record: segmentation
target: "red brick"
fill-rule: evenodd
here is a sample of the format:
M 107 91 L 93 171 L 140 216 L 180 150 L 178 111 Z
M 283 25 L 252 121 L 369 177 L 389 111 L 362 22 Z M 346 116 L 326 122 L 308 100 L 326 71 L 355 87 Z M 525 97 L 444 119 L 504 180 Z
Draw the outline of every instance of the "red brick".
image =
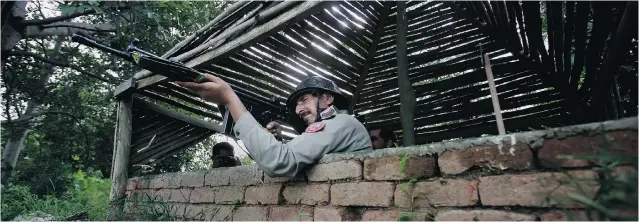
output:
M 151 188 L 151 180 L 147 179 L 139 178 L 138 182 L 136 186 L 136 189 L 147 189 Z
M 188 202 L 193 203 L 213 203 L 215 202 L 215 198 L 216 190 L 213 188 L 207 187 L 204 187 L 200 188 L 194 188 L 191 193 L 190 201 Z
M 245 189 L 242 187 L 228 186 L 230 187 L 216 187 L 214 188 L 215 192 L 215 203 L 220 204 L 231 204 L 237 201 L 242 202 L 244 198 L 244 193 Z
M 323 164 L 319 164 L 314 166 L 307 171 L 308 181 L 325 181 L 329 180 L 350 179 L 362 179 L 362 166 L 360 161 L 352 160 L 345 160 L 347 161 L 342 161 Z
M 327 204 L 329 200 L 329 194 L 330 184 L 299 184 L 301 185 L 285 186 L 283 193 L 284 198 L 288 204 L 301 204 L 310 205 Z
M 257 164 L 252 164 L 254 165 L 249 165 L 226 168 L 228 170 L 224 173 L 228 173 L 230 184 L 234 186 L 247 186 L 261 184 L 263 183 L 263 172 L 258 168 Z
M 135 200 L 143 201 L 147 201 L 155 196 L 155 191 L 150 189 L 141 189 L 133 191 L 132 192 L 131 198 Z
M 514 175 L 487 176 L 480 178 L 479 189 L 479 194 L 482 205 L 487 206 L 516 206 L 514 205 L 537 207 L 557 206 L 559 204 L 552 200 L 549 202 L 550 197 L 556 198 L 562 201 L 565 207 L 583 207 L 582 205 L 568 200 L 564 197 L 569 193 L 579 193 L 574 185 L 566 184 L 570 181 L 568 176 L 562 173 L 536 173 L 538 174 Z M 592 171 L 571 171 L 573 177 L 582 179 L 578 182 L 587 193 L 587 197 L 593 198 L 599 187 L 594 180 L 597 176 L 596 172 Z M 583 179 L 591 179 L 594 181 L 584 181 Z
M 468 180 L 458 179 L 446 180 L 442 179 L 437 181 L 419 182 L 414 185 L 414 189 L 412 193 L 414 197 L 413 206 L 418 208 L 422 207 L 426 208 L 432 206 L 438 207 L 443 206 L 471 206 L 476 205 L 479 201 L 477 185 L 478 181 L 474 180 L 470 181 Z M 411 185 L 406 186 L 403 191 L 398 184 L 395 190 L 395 205 L 399 207 L 410 207 L 411 199 Z
M 541 215 L 540 216 L 541 221 L 587 221 L 588 219 L 586 213 L 583 211 L 553 211 L 551 212 L 545 213 Z
M 183 215 L 184 218 L 193 219 L 202 220 L 205 218 L 205 214 L 204 210 L 203 205 L 198 205 L 188 204 L 190 205 L 186 205 L 186 206 L 183 213 L 184 217 Z
M 390 157 L 374 158 L 365 159 L 364 164 L 364 178 L 367 180 L 400 180 L 412 178 L 421 178 L 433 176 L 436 169 L 434 157 L 409 157 L 404 168 L 404 172 L 400 171 L 399 165 L 402 157 L 396 156 L 388 156 Z
M 154 200 L 161 201 L 168 201 L 171 195 L 171 190 L 169 189 L 159 189 L 154 192 L 152 197 L 153 197 Z
M 362 216 L 361 221 L 398 221 L 399 217 L 404 213 L 402 211 L 390 210 L 370 210 L 365 212 Z
M 541 165 L 548 168 L 552 168 L 556 165 L 562 167 L 580 167 L 593 165 L 594 164 L 591 160 L 571 159 L 567 159 L 560 157 L 563 155 L 588 155 L 601 153 L 601 150 L 604 146 L 603 136 L 599 135 L 594 136 L 574 136 L 562 139 L 552 139 L 544 141 L 544 145 L 539 151 L 539 157 Z M 605 134 L 612 146 L 608 148 L 610 153 L 616 154 L 636 156 L 637 154 L 637 131 L 612 131 Z
M 263 221 L 267 220 L 267 216 L 269 212 L 269 208 L 267 207 L 252 207 L 240 206 L 235 209 L 233 213 L 233 220 L 236 221 Z
M 183 187 L 202 187 L 204 186 L 205 172 L 181 172 L 180 175 L 181 179 L 180 186 Z
M 357 183 L 349 183 L 333 184 L 330 189 L 331 197 L 331 204 L 339 206 L 384 206 L 386 207 L 391 206 L 393 194 L 393 184 L 389 182 L 359 182 Z
M 269 177 L 268 175 L 264 175 L 264 183 L 281 183 L 293 181 L 305 181 L 305 175 L 302 173 L 300 173 L 293 177 Z
M 180 186 L 180 182 L 181 178 L 178 177 L 176 173 L 166 173 L 164 174 L 158 175 L 153 178 L 150 183 L 150 187 L 151 189 L 170 188 L 179 188 Z
M 447 151 L 438 157 L 438 164 L 442 173 L 452 175 L 463 173 L 471 167 L 492 168 L 503 170 L 511 169 L 516 170 L 522 170 L 530 168 L 532 166 L 533 156 L 532 152 L 527 144 L 521 143 L 517 143 L 516 140 L 514 146 L 507 143 L 500 146 L 496 145 L 492 146 L 477 146 L 463 150 L 451 151 Z
M 230 184 L 230 180 L 228 168 L 217 168 L 219 169 L 214 169 L 207 172 L 205 176 L 205 180 L 204 182 L 206 186 L 226 186 Z
M 496 210 L 449 210 L 447 211 L 440 211 L 435 218 L 436 221 L 532 221 L 536 220 L 536 216 L 527 214 L 522 214 L 513 212 Z
M 352 221 L 356 219 L 358 217 L 355 213 L 347 211 L 345 208 L 325 207 L 316 207 L 314 210 L 314 220 L 317 221 Z
M 611 132 L 606 132 L 607 137 L 612 144 L 614 149 L 611 149 L 612 153 L 619 154 L 627 154 L 631 156 L 637 156 L 638 148 L 638 131 L 615 131 Z
M 313 207 L 271 207 L 270 209 L 268 221 L 272 221 L 313 221 Z
M 278 204 L 279 200 L 280 200 L 279 195 L 282 188 L 282 184 L 275 184 L 277 185 L 272 185 L 256 187 L 248 187 L 245 194 L 245 202 L 248 204 Z
M 181 189 L 175 189 L 171 190 L 171 195 L 169 200 L 173 202 L 189 202 L 190 194 L 192 191 L 192 189 L 190 188 L 183 188 Z
M 204 205 L 203 208 L 204 220 L 211 221 L 227 221 L 231 220 L 232 216 L 232 206 L 230 205 L 212 205 L 208 204 L 210 205 Z
M 174 217 L 184 217 L 184 213 L 186 212 L 186 206 L 189 204 L 183 203 L 177 203 L 170 205 L 170 207 L 169 214 Z
M 563 139 L 553 139 L 545 140 L 543 145 L 540 149 L 538 154 L 540 163 L 543 166 L 547 168 L 554 168 L 554 165 L 561 167 L 579 167 L 588 166 L 592 164 L 590 160 L 570 159 L 565 159 L 561 158 L 561 155 L 588 155 L 595 154 L 595 147 L 601 143 L 601 140 L 594 137 L 580 136 L 574 136 Z
M 404 216 L 408 217 L 409 221 L 425 221 L 429 213 L 416 212 L 410 213 L 412 212 L 406 212 L 395 210 L 369 210 L 364 212 L 362 216 L 361 221 L 396 221 Z

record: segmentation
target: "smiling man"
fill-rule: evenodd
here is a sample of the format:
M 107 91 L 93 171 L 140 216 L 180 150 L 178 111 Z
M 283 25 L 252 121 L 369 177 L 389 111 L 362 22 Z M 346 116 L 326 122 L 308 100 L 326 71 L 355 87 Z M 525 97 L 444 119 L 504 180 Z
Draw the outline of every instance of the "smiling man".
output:
M 351 152 L 365 150 L 372 150 L 371 140 L 366 129 L 356 118 L 346 114 L 345 110 L 350 102 L 342 95 L 336 84 L 331 81 L 315 76 L 304 79 L 287 99 L 287 108 L 289 112 L 288 122 L 300 135 L 287 143 L 280 142 L 276 138 L 281 131 L 278 124 L 274 122 L 267 124 L 268 130 L 260 126 L 253 116 L 249 113 L 228 84 L 219 78 L 211 75 L 205 75 L 209 82 L 202 83 L 184 82 L 175 82 L 179 85 L 185 87 L 197 94 L 205 100 L 227 106 L 235 122 L 234 130 L 235 136 L 242 140 L 261 170 L 271 177 L 292 177 L 305 170 L 308 166 L 317 163 L 325 154 L 339 152 Z

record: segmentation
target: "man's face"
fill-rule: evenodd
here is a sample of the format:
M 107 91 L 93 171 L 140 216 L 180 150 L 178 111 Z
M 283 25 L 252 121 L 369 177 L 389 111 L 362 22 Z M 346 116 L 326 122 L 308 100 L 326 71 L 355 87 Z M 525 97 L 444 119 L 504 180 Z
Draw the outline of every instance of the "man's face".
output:
M 302 119 L 309 125 L 315 122 L 315 119 L 317 115 L 317 104 L 318 98 L 309 93 L 310 94 L 305 94 L 299 97 L 297 101 L 296 109 L 295 111 L 298 116 Z
M 314 96 L 310 93 L 302 95 L 298 98 L 296 107 L 295 111 L 298 116 L 302 119 L 309 125 L 315 122 L 317 115 L 317 105 L 319 99 L 319 108 L 328 108 L 328 105 L 332 103 L 333 97 L 326 94 L 323 94 L 319 97 Z
M 381 129 L 376 129 L 374 130 L 370 130 L 369 132 L 369 136 L 370 136 L 373 148 L 374 149 L 380 149 L 387 148 L 386 143 L 386 142 L 380 135 Z

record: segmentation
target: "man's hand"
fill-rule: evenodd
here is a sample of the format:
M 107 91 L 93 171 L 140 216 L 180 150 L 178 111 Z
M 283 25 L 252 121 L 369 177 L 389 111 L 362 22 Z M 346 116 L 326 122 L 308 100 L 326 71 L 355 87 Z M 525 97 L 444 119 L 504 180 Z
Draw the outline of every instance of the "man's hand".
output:
M 282 137 L 281 130 L 281 126 L 278 122 L 274 121 L 273 121 L 266 125 L 267 132 L 268 131 L 275 136 L 278 140 Z
M 188 90 L 198 95 L 203 99 L 210 102 L 227 106 L 233 118 L 234 122 L 237 122 L 242 115 L 247 111 L 242 103 L 239 98 L 232 89 L 226 82 L 219 78 L 209 74 L 204 74 L 205 76 L 206 82 L 201 83 L 189 82 L 180 82 L 176 81 L 175 83 L 180 86 L 184 87 Z
M 219 78 L 209 74 L 204 74 L 207 81 L 202 83 L 188 82 L 174 82 L 178 85 L 186 88 L 190 91 L 194 93 L 199 95 L 204 100 L 218 104 L 228 105 L 233 99 L 232 97 L 237 97 L 230 86 L 226 82 Z

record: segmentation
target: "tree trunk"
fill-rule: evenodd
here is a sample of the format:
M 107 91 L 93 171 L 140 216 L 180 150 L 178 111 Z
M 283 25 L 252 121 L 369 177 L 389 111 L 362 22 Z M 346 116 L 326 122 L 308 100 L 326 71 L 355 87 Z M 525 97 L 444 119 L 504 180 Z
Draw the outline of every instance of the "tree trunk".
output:
M 11 174 L 12 170 L 16 167 L 18 158 L 24 142 L 29 131 L 29 121 L 25 121 L 24 123 L 20 123 L 15 125 L 14 131 L 12 131 L 4 151 L 3 154 L 1 168 L 2 172 L 1 179 L 1 183 L 5 185 Z M 20 116 L 23 118 L 30 118 L 30 116 L 37 113 L 41 104 L 36 98 L 32 98 L 28 101 L 26 111 Z M 46 73 L 43 79 L 37 82 L 36 84 L 40 85 L 39 89 L 44 89 L 47 82 L 53 72 L 53 66 L 49 66 L 49 69 L 45 71 Z M 51 57 L 55 60 L 58 55 L 63 41 L 63 37 L 58 37 Z
M 11 7 L 10 10 L 2 8 L 2 13 L 6 13 L 9 12 L 7 16 L 3 15 L 2 22 L 1 30 L 2 36 L 0 41 L 1 43 L 1 49 L 2 55 L 6 55 L 6 53 L 10 50 L 22 39 L 22 35 L 20 33 L 21 27 L 14 27 L 14 22 L 17 21 L 23 20 L 26 14 L 26 6 L 29 1 L 17 1 L 13 2 L 4 2 L 3 7 Z M 6 60 L 6 56 L 2 56 L 1 61 L 1 67 L 4 67 Z M 12 3 L 11 5 L 4 5 L 5 4 L 9 4 Z

